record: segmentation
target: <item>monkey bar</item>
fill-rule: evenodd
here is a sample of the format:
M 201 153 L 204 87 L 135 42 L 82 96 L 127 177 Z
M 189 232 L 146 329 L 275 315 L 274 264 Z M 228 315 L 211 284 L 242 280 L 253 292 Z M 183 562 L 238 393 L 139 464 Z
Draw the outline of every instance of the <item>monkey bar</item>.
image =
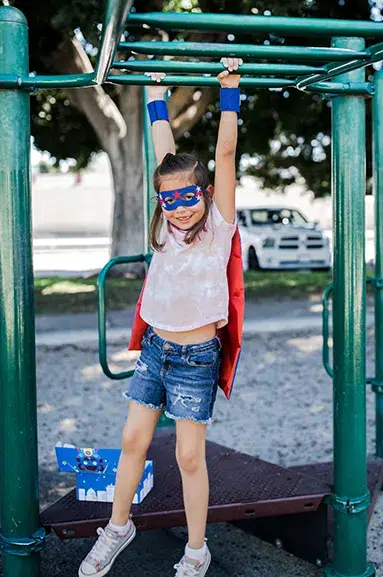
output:
M 39 517 L 37 462 L 35 341 L 29 181 L 30 129 L 29 95 L 34 90 L 91 87 L 105 83 L 150 85 L 151 79 L 139 73 L 155 69 L 170 73 L 166 82 L 172 85 L 215 86 L 217 82 L 213 75 L 223 68 L 221 64 L 194 60 L 201 58 L 235 56 L 250 60 L 243 65 L 242 87 L 273 89 L 293 88 L 338 96 L 332 100 L 333 154 L 332 173 L 334 208 L 334 281 L 333 286 L 334 366 L 334 486 L 317 486 L 314 492 L 319 510 L 330 503 L 334 517 L 334 562 L 325 572 L 331 577 L 371 577 L 376 572 L 366 558 L 366 529 L 370 495 L 367 487 L 365 395 L 365 306 L 364 253 L 365 139 L 365 96 L 373 96 L 374 165 L 377 227 L 377 277 L 381 278 L 383 269 L 383 193 L 382 72 L 377 72 L 373 83 L 365 82 L 364 68 L 383 58 L 383 43 L 365 47 L 365 38 L 383 39 L 383 27 L 378 23 L 355 21 L 214 14 L 170 13 L 129 14 L 133 0 L 108 0 L 96 68 L 93 73 L 58 76 L 42 76 L 29 74 L 27 22 L 20 11 L 10 6 L 0 6 L 0 200 L 0 464 L 2 472 L 0 507 L 0 548 L 3 554 L 3 577 L 37 577 L 41 574 L 39 552 L 45 540 Z M 255 44 L 180 42 L 119 42 L 125 25 L 132 31 L 143 25 L 158 28 L 304 37 L 321 36 L 333 39 L 329 47 L 285 46 Z M 376 342 L 377 352 L 375 376 L 377 445 L 377 455 L 383 457 L 383 287 L 376 282 L 374 286 L 376 306 Z M 274 512 L 275 498 L 270 492 L 270 485 L 261 482 L 262 491 L 254 494 L 254 510 Z M 289 497 L 285 491 L 284 517 L 297 513 L 296 504 L 309 506 L 314 495 L 294 494 L 294 507 L 286 509 Z M 154 60 L 115 60 L 117 51 L 166 58 L 159 63 Z M 147 183 L 154 164 L 153 154 L 148 137 L 149 127 L 146 119 L 144 124 L 146 137 Z M 238 506 L 229 499 L 220 504 L 227 520 L 238 520 Z M 55 525 L 48 509 L 42 518 L 47 529 Z M 253 466 L 267 472 L 268 477 L 275 466 L 259 462 Z M 290 470 L 277 469 L 276 477 L 286 475 L 286 482 L 292 478 Z M 182 56 L 182 63 L 172 61 L 171 56 Z M 308 520 L 300 526 L 300 540 Z M 217 467 L 223 458 L 218 448 Z M 377 485 L 382 482 L 378 471 L 375 477 Z M 148 216 L 152 209 L 147 201 Z

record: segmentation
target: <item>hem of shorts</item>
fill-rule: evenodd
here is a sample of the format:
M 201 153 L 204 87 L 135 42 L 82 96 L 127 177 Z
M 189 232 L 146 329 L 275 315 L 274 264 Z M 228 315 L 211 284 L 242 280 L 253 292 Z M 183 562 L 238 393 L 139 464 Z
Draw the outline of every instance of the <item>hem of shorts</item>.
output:
M 144 402 L 144 401 L 137 399 L 125 393 L 123 393 L 122 396 L 126 399 L 130 401 L 133 401 L 138 404 L 150 409 L 155 410 L 162 410 L 164 406 L 165 405 L 156 406 L 153 404 Z
M 208 324 L 216 323 L 219 327 L 217 325 L 217 329 L 226 326 L 228 323 L 228 318 L 222 317 L 219 319 L 213 318 L 204 322 L 203 324 L 191 325 L 184 327 L 170 327 L 168 326 L 150 322 L 149 320 L 144 318 L 140 312 L 141 319 L 154 329 L 157 328 L 161 330 L 166 330 L 170 332 L 179 332 L 193 330 L 200 328 Z
M 187 420 L 191 420 L 198 423 L 205 424 L 210 424 L 214 421 L 212 417 L 206 420 L 198 419 L 196 417 L 192 417 L 190 416 L 186 417 L 176 416 L 167 411 L 164 411 L 165 416 L 171 419 L 176 421 Z

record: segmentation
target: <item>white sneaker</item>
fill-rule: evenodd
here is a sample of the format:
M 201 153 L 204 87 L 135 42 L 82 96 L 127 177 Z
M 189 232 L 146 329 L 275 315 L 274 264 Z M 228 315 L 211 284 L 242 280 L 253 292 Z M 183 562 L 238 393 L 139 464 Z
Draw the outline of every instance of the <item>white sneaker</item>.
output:
M 176 577 L 204 577 L 206 574 L 210 565 L 211 559 L 211 555 L 209 550 L 207 547 L 207 552 L 204 562 L 200 563 L 185 556 L 181 560 L 181 561 L 173 567 L 177 570 L 175 576 Z
M 132 542 L 136 534 L 136 528 L 131 520 L 126 534 L 122 536 L 108 525 L 105 529 L 99 528 L 97 530 L 99 537 L 91 550 L 80 566 L 78 573 L 79 577 L 101 577 L 107 574 L 112 567 L 114 562 L 119 554 Z

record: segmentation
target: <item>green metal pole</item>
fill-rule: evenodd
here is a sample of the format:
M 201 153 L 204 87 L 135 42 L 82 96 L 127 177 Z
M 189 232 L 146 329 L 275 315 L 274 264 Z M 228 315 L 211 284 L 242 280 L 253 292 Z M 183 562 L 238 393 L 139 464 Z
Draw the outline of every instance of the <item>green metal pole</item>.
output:
M 30 119 L 29 96 L 25 91 L 15 90 L 0 90 L 0 223 L 0 468 L 1 472 L 0 495 L 0 546 L 3 552 L 3 577 L 37 577 L 40 573 L 40 557 L 38 551 L 42 544 L 44 534 L 39 528 L 37 439 L 35 347 L 33 280 L 31 240 L 30 183 Z M 28 74 L 28 34 L 27 23 L 21 11 L 9 6 L 0 7 L 0 72 L 24 75 Z
M 374 567 L 367 564 L 367 510 L 369 503 L 366 474 L 366 428 L 365 305 L 364 202 L 366 182 L 365 177 L 365 99 L 355 96 L 341 96 L 332 100 L 332 123 L 333 131 L 332 152 L 332 176 L 334 231 L 333 309 L 334 423 L 334 492 L 331 499 L 334 512 L 334 553 L 333 566 L 325 570 L 327 575 L 339 577 L 365 577 L 375 575 Z M 356 38 L 335 38 L 333 45 L 338 48 L 363 50 L 364 40 Z M 363 69 L 340 76 L 339 81 L 364 81 Z
M 376 249 L 375 270 L 375 277 L 380 280 L 383 276 L 383 110 L 382 106 L 383 98 L 383 69 L 375 73 L 375 94 L 373 98 L 373 125 L 372 129 L 373 135 L 374 181 L 375 207 L 375 245 Z M 383 457 L 383 286 L 382 282 L 378 280 L 375 285 L 375 380 L 372 386 L 376 393 L 376 457 Z
M 151 133 L 151 127 L 149 117 L 147 110 L 147 91 L 145 87 L 143 87 L 143 96 L 142 100 L 143 104 L 143 126 L 144 130 L 143 137 L 144 147 L 143 145 L 144 154 L 145 176 L 145 188 L 146 192 L 145 205 L 146 222 L 145 233 L 145 238 L 147 253 L 152 253 L 149 241 L 149 230 L 152 217 L 156 207 L 155 193 L 152 182 L 153 182 L 153 174 L 157 166 L 157 162 Z M 175 427 L 175 421 L 166 417 L 162 412 L 158 424 L 159 427 Z M 166 95 L 164 99 L 168 99 Z
M 95 79 L 98 84 L 102 84 L 108 75 L 119 42 L 123 31 L 125 23 L 134 0 L 108 0 L 106 7 L 104 21 L 102 31 L 102 37 L 98 55 L 95 73 Z
M 147 91 L 145 87 L 143 87 L 143 99 L 142 97 L 143 107 L 142 111 L 143 117 L 143 142 L 145 173 L 145 215 L 146 219 L 145 234 L 145 240 L 146 252 L 150 254 L 151 250 L 149 240 L 149 231 L 150 223 L 156 207 L 156 202 L 153 198 L 155 194 L 153 187 L 153 174 L 157 166 L 157 162 L 151 133 L 151 127 L 147 107 Z

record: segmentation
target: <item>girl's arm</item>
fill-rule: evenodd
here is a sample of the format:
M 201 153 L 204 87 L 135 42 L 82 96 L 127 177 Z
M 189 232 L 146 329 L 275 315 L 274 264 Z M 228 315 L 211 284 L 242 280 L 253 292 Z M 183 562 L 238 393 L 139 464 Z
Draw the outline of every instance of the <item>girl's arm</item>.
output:
M 215 168 L 214 197 L 216 205 L 224 219 L 229 223 L 233 223 L 235 218 L 235 203 L 236 171 L 235 162 L 237 142 L 238 124 L 238 116 L 236 111 L 222 111 L 219 128 L 215 157 Z M 237 70 L 242 63 L 242 59 L 230 58 L 223 58 L 222 62 L 228 69 L 217 75 L 222 88 L 236 88 L 239 86 L 240 74 L 229 74 L 229 70 Z
M 167 120 L 156 120 L 152 126 L 152 135 L 157 162 L 157 166 L 160 164 L 167 153 L 176 154 L 176 148 L 174 139 L 170 124 Z M 162 86 L 147 86 L 147 103 L 158 100 L 164 100 L 164 96 L 169 87 Z M 155 73 L 147 73 L 151 78 L 157 82 L 161 82 L 165 76 L 165 74 Z

